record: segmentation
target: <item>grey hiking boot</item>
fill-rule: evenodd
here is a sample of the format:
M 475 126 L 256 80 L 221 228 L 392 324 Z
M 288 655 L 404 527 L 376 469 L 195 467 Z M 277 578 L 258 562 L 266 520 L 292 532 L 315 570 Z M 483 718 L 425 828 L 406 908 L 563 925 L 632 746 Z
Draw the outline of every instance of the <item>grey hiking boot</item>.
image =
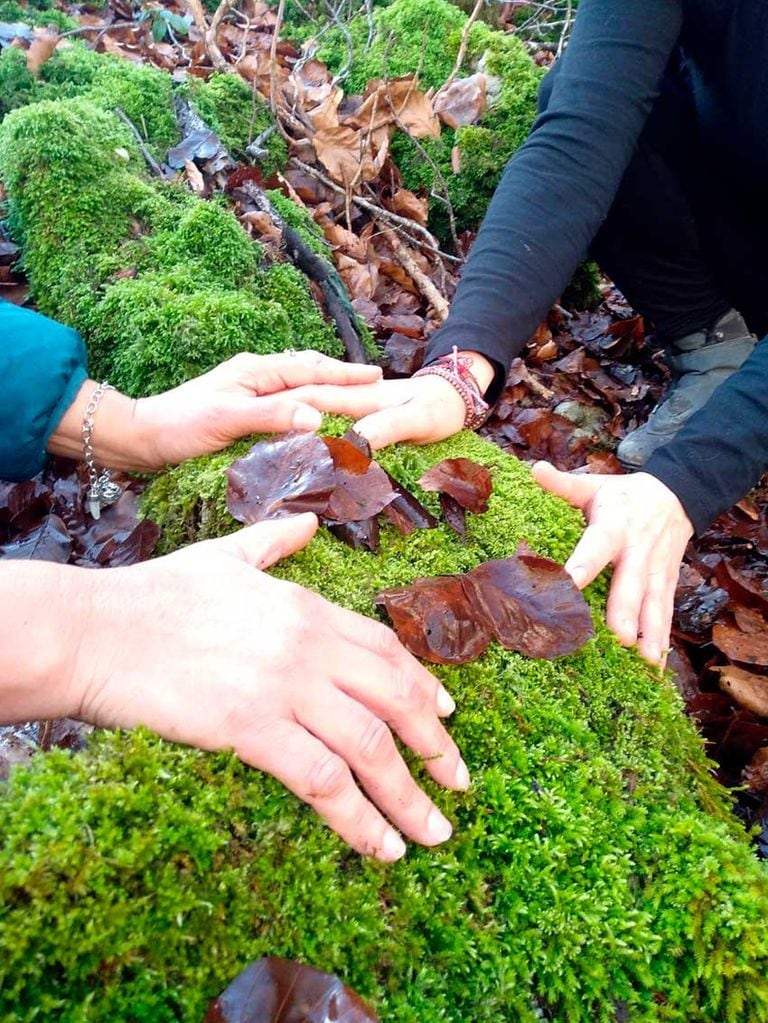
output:
M 667 362 L 672 372 L 672 383 L 666 397 L 653 411 L 645 424 L 627 435 L 617 447 L 617 456 L 624 468 L 631 470 L 640 469 L 656 449 L 669 442 L 693 414 L 705 404 L 715 389 L 739 368 L 752 352 L 757 340 L 749 331 L 745 322 L 738 312 L 731 310 L 716 321 L 712 327 L 686 336 L 673 343 Z

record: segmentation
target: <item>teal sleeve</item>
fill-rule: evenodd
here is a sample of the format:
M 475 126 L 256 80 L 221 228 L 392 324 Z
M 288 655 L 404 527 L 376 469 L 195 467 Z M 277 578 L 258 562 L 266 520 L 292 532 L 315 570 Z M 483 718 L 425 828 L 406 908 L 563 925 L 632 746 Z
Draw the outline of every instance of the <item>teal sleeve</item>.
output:
M 87 353 L 81 337 L 75 330 L 28 310 L 0 301 L 0 479 L 13 480 L 29 479 L 41 470 L 45 462 L 47 442 L 87 377 Z

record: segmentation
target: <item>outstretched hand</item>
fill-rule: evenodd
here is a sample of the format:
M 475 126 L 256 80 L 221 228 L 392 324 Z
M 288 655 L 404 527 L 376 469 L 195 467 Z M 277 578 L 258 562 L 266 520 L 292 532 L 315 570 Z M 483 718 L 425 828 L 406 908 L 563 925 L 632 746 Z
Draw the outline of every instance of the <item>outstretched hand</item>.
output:
M 71 605 L 88 606 L 82 637 L 66 674 L 77 706 L 72 715 L 100 725 L 127 727 L 143 724 L 166 738 L 211 750 L 232 748 L 243 761 L 274 775 L 311 806 L 355 849 L 391 861 L 402 856 L 406 848 L 395 827 L 420 844 L 435 845 L 450 837 L 451 825 L 414 781 L 394 741 L 392 730 L 421 758 L 435 781 L 452 789 L 467 789 L 470 778 L 457 748 L 439 720 L 455 708 L 442 684 L 403 648 L 392 631 L 378 622 L 332 605 L 317 594 L 260 571 L 308 543 L 318 526 L 313 514 L 259 524 L 221 539 L 199 543 L 158 560 L 107 572 L 70 571 L 88 591 L 85 602 L 80 590 Z
M 332 387 L 343 395 L 349 386 L 373 384 L 381 378 L 380 367 L 343 363 L 312 350 L 269 355 L 239 354 L 207 373 L 163 394 L 142 399 L 136 405 L 135 417 L 150 449 L 150 460 L 156 468 L 222 449 L 241 437 L 260 432 L 310 431 L 319 428 L 322 418 L 321 412 L 335 410 L 324 406 L 321 392 L 299 394 L 298 388 L 321 385 Z M 341 413 L 346 411 L 343 400 L 337 400 Z
M 669 643 L 675 592 L 682 558 L 693 528 L 680 502 L 671 490 L 650 474 L 616 475 L 596 475 L 561 472 L 545 461 L 533 465 L 533 477 L 543 487 L 581 510 L 587 521 L 587 528 L 565 566 L 579 589 L 585 587 L 611 562 L 614 568 L 607 608 L 607 623 L 625 646 L 637 645 L 641 653 L 651 662 L 663 662 Z

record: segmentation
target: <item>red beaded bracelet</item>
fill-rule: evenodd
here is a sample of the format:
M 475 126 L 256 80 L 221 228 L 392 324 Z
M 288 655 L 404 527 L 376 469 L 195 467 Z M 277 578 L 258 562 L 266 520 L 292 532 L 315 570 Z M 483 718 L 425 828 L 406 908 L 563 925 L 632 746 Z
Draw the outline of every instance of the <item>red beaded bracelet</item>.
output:
M 439 358 L 429 365 L 417 371 L 414 376 L 436 375 L 448 381 L 463 399 L 465 409 L 464 429 L 478 429 L 487 419 L 490 413 L 490 407 L 483 397 L 481 389 L 470 368 L 472 363 L 470 358 L 458 355 L 458 348 L 454 346 L 451 354 Z

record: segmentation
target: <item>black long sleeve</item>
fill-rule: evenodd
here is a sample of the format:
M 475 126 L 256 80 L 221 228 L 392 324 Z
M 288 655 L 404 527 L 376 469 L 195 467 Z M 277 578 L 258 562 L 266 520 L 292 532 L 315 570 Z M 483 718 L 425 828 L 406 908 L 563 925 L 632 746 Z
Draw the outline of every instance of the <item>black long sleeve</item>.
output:
M 717 388 L 705 406 L 694 415 L 671 442 L 654 452 L 644 469 L 667 485 L 680 500 L 697 533 L 703 533 L 715 518 L 741 498 L 756 484 L 768 465 L 768 338 L 764 338 L 756 347 L 748 359 L 736 373 Z
M 508 164 L 466 265 L 447 321 L 433 336 L 427 352 L 427 363 L 450 351 L 453 345 L 479 351 L 497 364 L 508 366 L 564 288 L 608 212 L 654 100 L 660 79 L 682 28 L 682 0 L 581 0 L 570 44 L 563 57 L 546 111 L 539 116 L 528 140 Z

